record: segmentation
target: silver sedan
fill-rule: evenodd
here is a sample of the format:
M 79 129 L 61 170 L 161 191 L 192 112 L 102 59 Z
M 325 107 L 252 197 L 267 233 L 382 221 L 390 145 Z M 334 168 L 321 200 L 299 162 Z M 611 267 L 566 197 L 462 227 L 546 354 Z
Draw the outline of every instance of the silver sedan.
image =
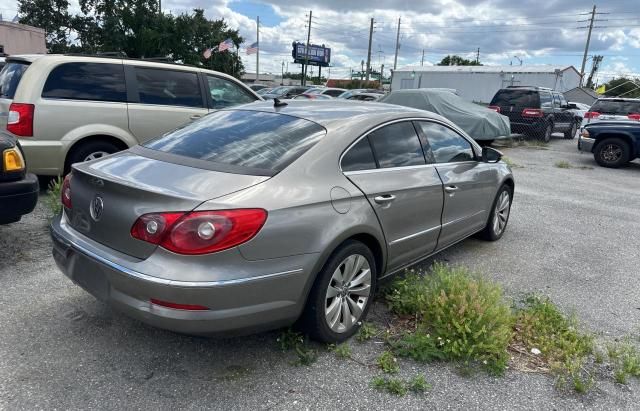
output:
M 216 112 L 194 123 L 123 152 L 91 162 L 75 164 L 62 185 L 63 213 L 52 222 L 53 254 L 57 265 L 68 277 L 91 294 L 135 318 L 158 327 L 190 334 L 244 333 L 290 325 L 297 320 L 311 336 L 321 341 L 341 342 L 355 333 L 368 312 L 377 282 L 474 234 L 489 240 L 498 240 L 506 230 L 514 189 L 513 175 L 496 150 L 480 147 L 460 129 L 437 114 L 393 105 L 329 101 L 311 102 L 294 100 L 256 103 Z

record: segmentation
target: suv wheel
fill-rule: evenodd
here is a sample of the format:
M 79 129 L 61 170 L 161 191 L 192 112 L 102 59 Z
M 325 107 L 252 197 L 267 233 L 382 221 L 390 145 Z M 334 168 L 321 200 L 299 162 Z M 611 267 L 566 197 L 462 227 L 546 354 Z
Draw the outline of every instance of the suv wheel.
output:
M 81 143 L 70 152 L 67 157 L 67 166 L 65 171 L 69 171 L 72 164 L 82 162 L 98 159 L 114 153 L 120 151 L 119 147 L 108 141 L 103 141 L 95 140 Z
M 630 148 L 627 142 L 619 138 L 607 138 L 598 143 L 594 151 L 594 157 L 597 163 L 601 166 L 611 168 L 617 168 L 629 162 L 630 160 Z
M 357 241 L 347 241 L 335 251 L 318 274 L 314 285 L 309 296 L 301 322 L 303 328 L 311 337 L 322 342 L 335 343 L 344 341 L 352 336 L 357 332 L 371 305 L 375 290 L 377 273 L 374 256 L 367 246 Z
M 576 135 L 577 131 L 577 122 L 573 121 L 570 129 L 565 132 L 564 134 L 564 138 L 567 139 L 574 139 Z
M 551 136 L 553 132 L 553 123 L 549 122 L 550 123 L 546 123 L 546 125 L 539 135 L 539 140 L 543 141 L 543 142 L 547 143 L 551 140 Z

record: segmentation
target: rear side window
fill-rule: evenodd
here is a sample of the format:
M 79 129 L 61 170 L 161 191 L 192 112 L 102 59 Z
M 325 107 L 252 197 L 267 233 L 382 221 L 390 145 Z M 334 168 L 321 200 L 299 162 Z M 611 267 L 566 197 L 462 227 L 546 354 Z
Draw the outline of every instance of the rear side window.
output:
M 257 99 L 240 86 L 228 80 L 213 76 L 207 75 L 207 81 L 212 103 L 212 108 L 217 109 L 227 108 L 231 106 L 253 102 Z
M 127 97 L 123 64 L 95 63 L 66 63 L 53 68 L 46 81 L 42 93 L 42 98 L 48 98 L 121 102 L 127 102 Z
M 590 111 L 605 114 L 621 115 L 636 114 L 640 113 L 640 101 L 611 100 L 597 100 L 590 109 Z
M 370 141 L 380 168 L 384 168 L 408 166 L 425 164 L 425 159 L 419 139 L 411 122 L 402 122 L 385 126 L 369 134 Z
M 551 95 L 551 93 L 543 91 L 541 91 L 539 95 L 541 106 L 543 108 L 551 108 L 553 105 L 553 101 Z
M 207 115 L 201 120 L 190 124 L 144 144 L 146 148 L 218 164 L 244 167 L 277 172 L 283 169 L 316 144 L 326 133 L 325 129 L 316 123 L 304 119 L 275 113 L 241 110 L 221 110 Z
M 367 137 L 365 137 L 352 147 L 343 157 L 341 164 L 342 170 L 346 172 L 349 171 L 355 171 L 373 169 L 377 168 L 377 167 L 371 146 Z
M 24 73 L 29 66 L 27 63 L 9 62 L 4 66 L 0 72 L 0 98 L 4 98 L 13 99 L 17 88 L 21 78 Z
M 195 107 L 203 107 L 203 102 L 197 73 L 182 71 L 136 67 L 135 69 L 140 103 L 148 104 L 178 106 Z
M 490 105 L 503 106 L 507 106 L 530 107 L 535 108 L 540 106 L 540 100 L 538 96 L 538 92 L 533 90 L 505 89 L 499 91 L 494 97 Z

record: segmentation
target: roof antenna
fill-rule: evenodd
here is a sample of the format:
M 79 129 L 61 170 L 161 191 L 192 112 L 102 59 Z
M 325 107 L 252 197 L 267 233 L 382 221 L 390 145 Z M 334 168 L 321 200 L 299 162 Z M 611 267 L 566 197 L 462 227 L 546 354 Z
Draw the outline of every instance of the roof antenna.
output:
M 277 98 L 274 98 L 274 107 L 281 107 L 286 106 L 289 104 L 287 103 L 282 101 Z

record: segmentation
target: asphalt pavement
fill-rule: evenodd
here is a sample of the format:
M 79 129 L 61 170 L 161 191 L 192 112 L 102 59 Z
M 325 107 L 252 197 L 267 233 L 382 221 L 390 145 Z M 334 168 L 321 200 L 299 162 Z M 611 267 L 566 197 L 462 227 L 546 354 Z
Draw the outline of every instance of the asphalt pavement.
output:
M 58 271 L 51 257 L 46 215 L 42 204 L 20 223 L 0 227 L 0 409 L 308 409 L 636 409 L 640 403 L 640 382 L 631 380 L 628 386 L 614 384 L 610 378 L 598 379 L 596 388 L 584 396 L 555 389 L 552 376 L 508 370 L 504 377 L 493 377 L 480 373 L 464 376 L 451 365 L 418 363 L 400 359 L 400 377 L 408 379 L 422 373 L 433 388 L 422 395 L 392 396 L 369 387 L 373 377 L 381 374 L 374 364 L 384 345 L 379 339 L 365 342 L 350 341 L 354 359 L 341 359 L 318 344 L 311 345 L 319 352 L 319 360 L 310 366 L 293 366 L 294 353 L 281 351 L 276 341 L 280 331 L 222 340 L 190 337 L 155 329 L 116 313 L 74 285 Z M 548 296 L 567 313 L 574 312 L 585 328 L 609 339 L 640 334 L 640 216 L 640 162 L 615 171 L 599 167 L 590 155 L 577 153 L 575 141 L 554 139 L 547 150 L 522 147 L 502 149 L 515 165 L 516 190 L 510 223 L 503 239 L 492 244 L 471 238 L 437 255 L 435 259 L 465 265 L 502 284 L 507 295 L 514 297 L 534 291 Z M 371 314 L 373 321 L 382 327 L 388 318 L 383 303 L 377 302 Z M 563 169 L 553 166 L 557 161 L 567 161 L 575 168 Z

